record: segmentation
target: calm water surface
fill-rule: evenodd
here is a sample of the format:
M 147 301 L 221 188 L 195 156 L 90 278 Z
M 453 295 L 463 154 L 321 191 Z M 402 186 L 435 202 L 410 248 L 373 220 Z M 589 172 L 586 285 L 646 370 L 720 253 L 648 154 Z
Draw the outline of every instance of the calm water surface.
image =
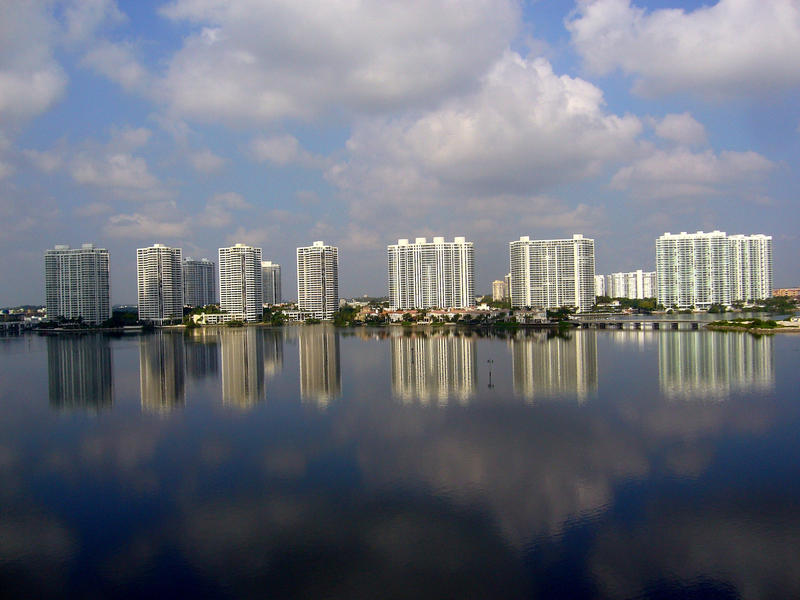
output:
M 576 331 L 566 339 L 539 334 L 487 337 L 455 332 L 427 335 L 381 330 L 340 330 L 319 326 L 151 334 L 131 337 L 0 337 L 0 589 L 5 596 L 383 598 L 387 597 L 660 598 L 800 598 L 800 336 L 753 337 L 747 334 L 688 331 Z

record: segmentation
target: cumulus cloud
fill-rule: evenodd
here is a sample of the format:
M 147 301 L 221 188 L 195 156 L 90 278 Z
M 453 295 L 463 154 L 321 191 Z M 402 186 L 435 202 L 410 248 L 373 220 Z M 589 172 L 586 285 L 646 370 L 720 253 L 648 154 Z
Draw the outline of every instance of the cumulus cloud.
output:
M 758 181 L 774 168 L 774 164 L 762 155 L 751 151 L 745 152 L 724 151 L 718 154 L 710 150 L 696 154 L 683 146 L 672 151 L 658 150 L 620 169 L 614 176 L 611 183 L 613 188 L 626 190 L 639 197 L 656 199 L 698 197 L 718 194 L 724 191 L 734 191 L 739 193 L 753 182 Z
M 257 137 L 250 142 L 250 152 L 252 157 L 259 162 L 269 162 L 278 166 L 284 166 L 296 164 L 308 167 L 322 167 L 325 163 L 325 159 L 314 155 L 303 149 L 298 140 L 294 136 L 288 134 L 271 137 Z
M 0 123 L 17 122 L 36 116 L 51 107 L 64 91 L 67 81 L 65 74 L 52 55 L 56 26 L 50 15 L 36 2 L 2 2 L 0 6 Z
M 210 149 L 205 149 L 192 153 L 189 157 L 189 161 L 191 165 L 196 171 L 207 174 L 213 173 L 221 170 L 225 163 L 225 159 L 215 154 Z
M 253 208 L 250 204 L 246 202 L 240 194 L 232 192 L 213 195 L 207 202 L 205 208 L 195 221 L 198 226 L 215 227 L 215 228 L 229 226 L 233 221 L 234 211 L 241 211 Z
M 100 157 L 95 157 L 84 154 L 78 155 L 74 160 L 70 168 L 71 175 L 75 181 L 81 184 L 100 187 L 119 188 L 130 190 L 151 190 L 159 184 L 157 178 L 151 174 L 144 158 L 125 153 L 116 153 Z
M 669 114 L 660 120 L 654 120 L 653 124 L 656 135 L 663 139 L 685 145 L 697 145 L 705 143 L 707 140 L 706 132 L 704 126 L 693 118 L 688 112 L 680 114 Z
M 237 0 L 223 3 L 215 0 L 176 0 L 162 9 L 162 14 L 175 21 L 187 22 L 195 28 L 182 47 L 170 60 L 161 92 L 174 111 L 199 120 L 268 121 L 284 118 L 308 118 L 327 110 L 379 111 L 431 104 L 446 95 L 469 88 L 505 48 L 516 31 L 519 8 L 510 0 L 469 0 L 455 4 L 446 0 L 415 0 L 399 3 L 382 0 L 371 0 L 355 3 L 332 3 L 322 0 L 299 3 L 289 0 Z
M 144 91 L 149 82 L 149 74 L 137 58 L 134 47 L 128 43 L 114 43 L 107 41 L 100 41 L 92 49 L 87 52 L 82 61 L 83 65 L 90 68 L 118 84 L 126 91 Z
M 105 25 L 116 25 L 125 22 L 127 18 L 119 9 L 115 0 L 73 0 L 66 4 L 64 11 L 65 37 L 68 42 L 83 42 L 93 37 L 98 29 Z
M 677 9 L 663 9 L 650 12 L 631 4 L 630 0 L 582 0 L 566 24 L 574 46 L 591 72 L 605 75 L 617 69 L 635 77 L 634 91 L 646 97 L 684 91 L 717 98 L 733 95 L 762 95 L 800 85 L 800 5 L 793 0 L 721 0 L 712 6 L 704 6 L 692 11 Z
M 188 221 L 184 220 L 171 222 L 142 213 L 134 213 L 130 214 L 117 214 L 109 217 L 104 233 L 112 238 L 149 239 L 159 238 L 164 239 L 184 237 L 188 230 Z
M 439 109 L 427 112 L 416 118 L 394 119 L 375 119 L 358 124 L 347 144 L 350 159 L 328 169 L 327 178 L 347 193 L 361 196 L 376 204 L 395 204 L 400 199 L 413 211 L 461 201 L 466 197 L 531 196 L 557 184 L 597 174 L 605 167 L 629 156 L 635 147 L 642 125 L 637 117 L 613 115 L 605 112 L 602 91 L 582 79 L 556 75 L 545 59 L 526 59 L 508 51 L 483 79 L 477 92 L 444 103 Z

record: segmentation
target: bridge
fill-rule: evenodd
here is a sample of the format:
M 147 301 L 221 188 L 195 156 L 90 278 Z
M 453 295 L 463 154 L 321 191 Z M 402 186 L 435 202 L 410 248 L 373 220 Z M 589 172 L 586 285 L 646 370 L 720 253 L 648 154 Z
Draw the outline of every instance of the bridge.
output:
M 18 334 L 22 332 L 24 328 L 23 322 L 19 321 L 4 321 L 0 323 L 0 335 L 9 334 Z
M 637 330 L 646 329 L 659 330 L 663 329 L 680 330 L 699 330 L 702 325 L 709 323 L 709 320 L 689 319 L 675 319 L 655 318 L 644 315 L 640 317 L 627 316 L 621 319 L 618 315 L 613 316 L 601 313 L 588 315 L 582 315 L 571 318 L 570 322 L 575 323 L 579 328 L 588 329 L 633 329 Z

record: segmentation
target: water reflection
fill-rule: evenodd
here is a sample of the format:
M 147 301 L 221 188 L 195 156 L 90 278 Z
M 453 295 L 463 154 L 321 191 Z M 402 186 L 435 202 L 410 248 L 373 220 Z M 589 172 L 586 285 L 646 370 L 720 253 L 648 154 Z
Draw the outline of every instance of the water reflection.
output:
M 658 334 L 659 381 L 662 393 L 668 398 L 685 400 L 700 399 L 722 400 L 733 392 L 746 391 L 764 392 L 773 389 L 775 377 L 773 362 L 773 337 L 721 332 L 669 331 Z
M 440 334 L 429 335 L 422 332 L 399 332 L 391 337 L 392 383 L 393 395 L 405 402 L 420 401 L 424 404 L 433 401 L 443 405 L 452 397 L 465 402 L 475 393 L 477 364 L 475 339 L 471 336 Z
M 185 404 L 185 360 L 183 335 L 173 333 L 159 333 L 140 336 L 139 341 L 140 385 L 141 405 L 143 412 L 166 413 Z
M 267 378 L 274 377 L 283 370 L 283 345 L 284 341 L 283 334 L 283 330 L 263 330 L 264 362 L 264 371 Z
M 65 335 L 47 337 L 48 375 L 49 401 L 52 408 L 60 410 L 85 410 L 93 412 L 111 408 L 113 401 L 112 370 L 112 357 L 108 338 L 102 335 Z
M 262 333 L 258 328 L 249 327 L 240 329 L 220 329 L 219 337 L 221 345 L 222 367 L 222 399 L 223 405 L 244 409 L 250 408 L 265 399 L 265 377 L 264 346 Z
M 509 342 L 511 349 L 514 392 L 530 401 L 541 398 L 552 397 L 573 396 L 581 403 L 598 389 L 597 333 L 589 331 L 576 331 L 566 335 L 554 335 L 548 332 L 519 331 Z
M 299 349 L 300 391 L 302 400 L 314 402 L 321 407 L 327 406 L 330 402 L 341 395 L 341 382 L 339 341 L 338 334 L 334 329 L 326 325 L 304 326 L 298 335 Z
M 218 376 L 219 372 L 219 333 L 214 329 L 200 329 L 186 333 L 186 367 L 187 375 L 193 379 L 200 379 Z

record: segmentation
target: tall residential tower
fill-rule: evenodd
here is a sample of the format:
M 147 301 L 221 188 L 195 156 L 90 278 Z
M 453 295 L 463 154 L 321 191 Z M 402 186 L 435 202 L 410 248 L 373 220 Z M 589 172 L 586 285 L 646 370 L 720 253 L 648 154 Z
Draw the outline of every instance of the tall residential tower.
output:
M 109 254 L 106 249 L 95 248 L 93 244 L 86 243 L 81 248 L 71 249 L 66 245 L 58 245 L 45 252 L 45 279 L 47 315 L 49 319 L 80 319 L 89 324 L 99 324 L 111 317 L 109 278 Z
M 261 263 L 262 275 L 263 303 L 269 305 L 279 304 L 282 302 L 281 285 L 281 266 L 271 261 L 264 261 Z
M 151 247 L 137 249 L 137 280 L 139 320 L 152 322 L 159 325 L 182 319 L 184 307 L 182 249 L 165 246 L 161 244 L 155 244 Z
M 453 242 L 445 242 L 444 237 L 434 237 L 432 242 L 427 242 L 426 238 L 418 238 L 411 244 L 408 239 L 400 239 L 397 244 L 388 246 L 388 274 L 390 307 L 394 309 L 465 308 L 474 305 L 474 256 L 473 243 L 466 241 L 464 237 L 455 237 Z
M 217 288 L 216 266 L 214 262 L 208 259 L 196 260 L 188 257 L 183 263 L 184 304 L 193 307 L 200 307 L 217 303 Z
M 313 318 L 322 319 L 331 319 L 339 307 L 338 276 L 338 248 L 333 246 L 325 245 L 323 241 L 315 241 L 312 246 L 297 248 L 297 267 L 298 307 L 299 311 L 310 314 Z
M 527 236 L 523 236 L 517 241 L 510 242 L 511 290 L 511 307 L 532 307 L 543 308 L 574 307 L 580 312 L 591 310 L 595 302 L 595 271 L 594 240 L 585 238 L 580 234 L 576 234 L 570 239 L 542 240 L 532 240 Z
M 261 249 L 238 243 L 233 246 L 219 249 L 219 268 L 220 308 L 234 315 L 239 319 L 250 322 L 256 322 L 261 320 L 263 315 L 262 300 L 262 292 Z

